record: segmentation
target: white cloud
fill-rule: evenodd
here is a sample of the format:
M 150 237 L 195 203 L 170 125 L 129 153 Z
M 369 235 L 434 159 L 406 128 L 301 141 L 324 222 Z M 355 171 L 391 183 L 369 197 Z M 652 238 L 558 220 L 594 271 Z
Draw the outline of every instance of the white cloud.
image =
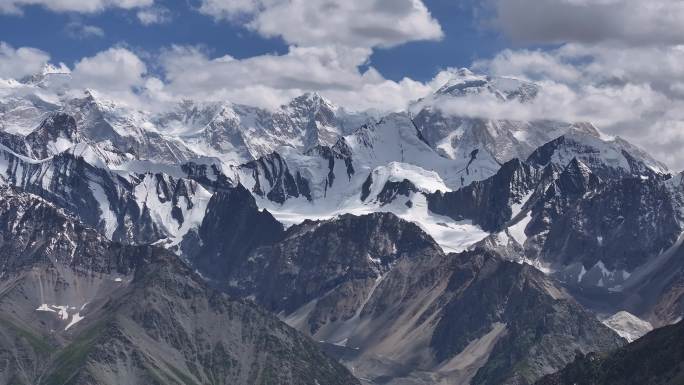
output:
M 50 58 L 49 54 L 35 48 L 21 47 L 16 49 L 4 42 L 0 42 L 0 78 L 12 78 L 17 79 L 40 72 Z
M 676 86 L 684 77 L 684 67 L 680 64 L 684 62 L 684 45 L 662 45 L 629 47 L 629 46 L 602 44 L 598 45 L 566 44 L 556 54 L 564 60 L 577 61 L 576 66 L 595 82 L 642 83 L 648 84 L 654 89 L 667 94 L 676 93 Z
M 376 108 L 383 110 L 396 110 L 405 108 L 409 101 L 423 96 L 431 90 L 430 86 L 407 78 L 397 82 L 386 79 L 371 66 L 361 71 L 360 66 L 366 66 L 374 48 L 394 46 L 412 41 L 440 39 L 443 35 L 441 27 L 421 0 L 202 0 L 199 11 L 216 19 L 240 24 L 264 37 L 280 37 L 290 45 L 288 53 L 281 55 L 270 54 L 237 60 L 229 55 L 212 58 L 195 48 L 177 47 L 162 56 L 162 66 L 165 72 L 166 84 L 156 91 L 168 96 L 175 94 L 190 97 L 216 100 L 221 99 L 274 108 L 307 91 L 317 91 L 336 102 L 352 109 Z
M 240 60 L 229 56 L 210 58 L 200 50 L 190 47 L 176 47 L 162 55 L 161 63 L 165 72 L 167 83 L 163 89 L 165 93 L 189 98 L 215 100 L 225 100 L 268 107 L 276 107 L 307 91 L 317 91 L 337 102 L 354 109 L 376 108 L 386 110 L 403 109 L 409 101 L 425 95 L 431 89 L 421 83 L 407 79 L 397 82 L 385 79 L 372 67 L 361 73 L 358 67 L 366 62 L 371 52 L 369 48 L 352 48 L 340 46 L 310 47 L 292 47 L 286 55 L 263 55 Z
M 172 17 L 170 10 L 164 7 L 156 6 L 142 9 L 137 12 L 136 15 L 140 22 L 144 25 L 162 24 L 167 23 L 171 21 Z
M 645 85 L 597 86 L 593 85 L 581 86 L 576 88 L 564 84 L 547 81 L 540 83 L 541 88 L 536 98 L 531 102 L 502 101 L 493 94 L 486 93 L 442 100 L 437 107 L 450 114 L 467 117 L 526 121 L 533 120 L 551 120 L 571 122 L 578 121 L 589 121 L 597 124 L 603 128 L 610 128 L 638 121 L 653 112 L 669 106 L 668 98 Z
M 85 88 L 90 88 L 101 91 L 124 98 L 129 97 L 135 88 L 144 85 L 145 81 L 144 77 L 147 71 L 146 65 L 139 57 L 132 52 L 124 48 L 112 48 L 101 52 L 92 57 L 84 58 L 75 65 L 71 75 L 75 86 Z
M 217 19 L 235 19 L 244 16 L 250 16 L 257 12 L 260 6 L 261 1 L 257 0 L 202 0 L 199 10 L 202 13 L 212 16 Z
M 281 37 L 290 44 L 313 46 L 333 44 L 360 47 L 392 46 L 411 41 L 440 39 L 443 35 L 441 27 L 421 0 L 203 0 L 200 11 L 216 18 L 242 22 L 249 28 L 267 37 Z
M 515 50 L 506 49 L 496 55 L 493 59 L 476 61 L 473 65 L 473 68 L 494 75 L 509 75 L 522 76 L 534 80 L 548 78 L 565 81 L 573 81 L 578 79 L 581 74 L 573 65 L 560 62 L 558 57 L 547 52 L 536 50 Z
M 139 104 L 151 109 L 163 108 L 164 103 L 174 103 L 184 99 L 204 101 L 228 101 L 270 108 L 275 108 L 306 92 L 316 91 L 347 108 L 355 110 L 375 109 L 383 111 L 405 110 L 409 102 L 425 96 L 436 88 L 431 84 L 426 84 L 407 78 L 397 81 L 386 79 L 372 67 L 360 71 L 360 66 L 367 63 L 372 49 L 340 46 L 310 47 L 291 46 L 288 53 L 281 55 L 271 54 L 239 59 L 227 55 L 213 58 L 199 48 L 176 46 L 155 57 L 163 76 L 163 80 L 150 75 L 144 60 L 126 48 L 114 47 L 78 61 L 71 72 L 71 89 L 77 92 L 85 88 L 93 90 L 110 99 L 130 105 Z M 1 45 L 0 74 L 15 78 L 39 72 L 49 59 L 49 55 L 27 48 L 15 50 L 7 45 Z M 34 65 L 26 66 L 27 59 L 34 59 Z
M 24 6 L 40 6 L 55 12 L 67 12 L 90 13 L 100 12 L 108 8 L 134 9 L 139 7 L 150 6 L 154 3 L 154 0 L 0 0 L 0 13 L 10 13 L 21 14 Z

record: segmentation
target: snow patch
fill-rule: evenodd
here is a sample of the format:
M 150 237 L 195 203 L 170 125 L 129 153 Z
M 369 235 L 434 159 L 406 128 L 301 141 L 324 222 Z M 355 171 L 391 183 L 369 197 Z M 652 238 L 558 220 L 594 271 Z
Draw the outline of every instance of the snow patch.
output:
M 69 321 L 64 329 L 65 331 L 84 319 L 85 317 L 80 314 L 85 308 L 87 304 L 86 301 L 76 312 L 77 307 L 66 305 L 52 305 L 44 303 L 39 306 L 36 311 L 55 313 L 60 321 Z
M 89 185 L 94 197 L 98 203 L 100 211 L 101 211 L 105 229 L 105 234 L 108 239 L 112 239 L 114 233 L 118 225 L 116 214 L 111 209 L 110 203 L 104 190 L 100 185 L 93 181 L 90 181 Z
M 396 162 L 392 162 L 385 166 L 380 166 L 373 170 L 372 174 L 373 186 L 372 191 L 377 190 L 376 194 L 370 194 L 374 196 L 380 192 L 387 182 L 401 182 L 405 180 L 409 181 L 421 191 L 428 193 L 433 193 L 437 191 L 447 192 L 451 190 L 446 185 L 438 173 L 432 171 L 428 171 L 420 167 L 405 163 Z
M 526 216 L 515 224 L 508 227 L 508 232 L 520 245 L 524 245 L 524 244 L 527 239 L 527 235 L 525 234 L 525 230 L 532 218 L 532 214 L 530 210 Z
M 67 330 L 85 318 L 86 317 L 81 316 L 80 313 L 74 313 L 76 314 L 72 315 L 72 318 L 68 325 L 66 326 L 64 330 L 66 331 Z
M 51 305 L 45 304 L 40 304 L 42 305 L 35 310 L 37 311 L 52 312 L 56 312 L 56 310 L 52 309 Z
M 426 196 L 421 193 L 413 193 L 406 200 L 398 199 L 387 205 L 381 206 L 376 203 L 363 204 L 358 196 L 345 200 L 338 205 L 332 205 L 330 201 L 325 200 L 314 204 L 303 199 L 290 199 L 283 205 L 279 205 L 262 198 L 256 200 L 261 208 L 265 208 L 279 221 L 288 227 L 302 222 L 306 220 L 328 220 L 344 214 L 365 215 L 377 212 L 391 212 L 403 219 L 417 224 L 437 242 L 445 252 L 461 252 L 476 243 L 490 235 L 470 221 L 456 221 L 448 217 L 434 214 L 428 210 Z M 405 204 L 409 201 L 411 202 L 410 207 Z

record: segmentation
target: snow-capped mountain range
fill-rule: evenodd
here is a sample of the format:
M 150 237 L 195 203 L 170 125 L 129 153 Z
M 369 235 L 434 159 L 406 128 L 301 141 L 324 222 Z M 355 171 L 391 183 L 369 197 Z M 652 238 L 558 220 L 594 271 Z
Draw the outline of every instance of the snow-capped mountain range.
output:
M 19 244 L 4 236 L 2 246 L 16 248 L 48 244 L 54 270 L 71 285 L 81 285 L 78 274 L 113 274 L 81 264 L 73 226 L 78 222 L 99 245 L 124 245 L 141 254 L 150 246 L 196 271 L 189 284 L 208 297 L 205 284 L 258 304 L 329 350 L 360 379 L 369 383 L 504 383 L 529 384 L 573 361 L 575 353 L 614 349 L 656 327 L 680 321 L 684 311 L 684 264 L 681 257 L 684 228 L 684 182 L 655 158 L 621 138 L 608 138 L 589 122 L 519 121 L 456 116 L 441 108 L 445 101 L 486 94 L 502 103 L 525 103 L 539 97 L 539 85 L 517 79 L 483 76 L 463 69 L 433 94 L 413 103 L 407 111 L 383 114 L 349 111 L 312 92 L 274 110 L 223 102 L 184 101 L 164 108 L 126 105 L 108 99 L 96 91 L 71 89 L 70 75 L 50 67 L 40 74 L 0 87 L 0 185 L 7 197 L 7 235 L 18 228 L 30 235 Z M 78 303 L 36 294 L 40 312 L 66 312 L 67 330 L 88 316 L 86 303 L 119 300 L 119 292 L 98 281 L 88 296 L 78 292 Z M 0 278 L 14 277 L 41 257 L 26 261 L 18 251 L 0 273 Z M 43 238 L 37 218 L 57 219 L 65 234 Z M 527 334 L 531 324 L 544 321 L 536 337 L 522 344 L 514 337 Z M 331 377 L 343 370 L 315 355 L 330 370 L 305 372 Z M 184 366 L 181 371 L 201 382 L 211 375 Z M 278 332 L 279 342 L 300 344 L 298 337 Z M 544 320 L 524 308 L 532 305 L 547 312 Z M 139 329 L 128 319 L 118 333 Z M 479 304 L 471 320 L 460 313 Z M 163 276 L 178 282 L 178 269 Z M 151 362 L 169 358 L 148 352 Z M 28 279 L 33 291 L 41 277 Z M 212 329 L 212 337 L 231 338 Z M 480 301 L 483 291 L 494 294 Z

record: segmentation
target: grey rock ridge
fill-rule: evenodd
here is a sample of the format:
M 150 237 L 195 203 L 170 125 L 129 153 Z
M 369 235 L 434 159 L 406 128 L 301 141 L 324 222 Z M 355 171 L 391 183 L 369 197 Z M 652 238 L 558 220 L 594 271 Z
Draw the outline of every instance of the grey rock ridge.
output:
M 330 221 L 308 221 L 288 229 L 277 243 L 256 248 L 250 253 L 222 253 L 224 260 L 208 267 L 202 259 L 203 274 L 212 274 L 213 281 L 237 296 L 252 298 L 293 326 L 325 345 L 345 363 L 356 376 L 372 383 L 394 384 L 469 383 L 494 384 L 530 384 L 543 375 L 559 369 L 574 358 L 575 351 L 591 352 L 612 350 L 625 342 L 578 305 L 562 288 L 532 267 L 508 261 L 491 252 L 481 249 L 461 254 L 444 254 L 439 246 L 416 225 L 402 220 L 389 212 L 359 216 L 346 215 Z M 252 210 L 252 219 L 263 215 L 255 206 Z
M 0 276 L 0 384 L 7 384 L 244 384 L 359 384 L 357 380 L 342 366 L 320 351 L 316 344 L 253 304 L 231 298 L 208 287 L 206 283 L 174 255 L 160 248 L 149 246 L 127 246 L 111 242 L 49 203 L 33 195 L 4 188 L 0 200 L 0 243 L 2 269 Z

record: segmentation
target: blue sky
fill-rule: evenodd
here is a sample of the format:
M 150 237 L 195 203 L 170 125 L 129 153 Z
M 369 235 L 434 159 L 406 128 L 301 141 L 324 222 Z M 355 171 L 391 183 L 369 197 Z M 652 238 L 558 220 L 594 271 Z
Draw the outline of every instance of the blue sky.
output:
M 60 61 L 70 65 L 84 57 L 91 56 L 114 45 L 123 45 L 134 51 L 145 51 L 152 52 L 174 44 L 204 45 L 217 54 L 229 53 L 233 56 L 241 58 L 267 53 L 276 52 L 281 53 L 287 51 L 287 45 L 277 38 L 266 39 L 237 24 L 224 21 L 215 21 L 209 16 L 196 12 L 191 5 L 183 1 L 169 1 L 164 3 L 171 13 L 171 22 L 143 25 L 136 16 L 136 10 L 110 9 L 100 13 L 90 14 L 71 12 L 53 12 L 40 6 L 27 6 L 23 8 L 23 14 L 0 14 L 0 35 L 3 40 L 15 46 L 28 46 L 37 48 L 50 53 L 54 61 Z M 70 23 L 95 26 L 102 29 L 104 36 L 76 36 L 68 31 Z
M 512 43 L 507 38 L 497 31 L 493 31 L 482 27 L 479 21 L 474 19 L 472 8 L 458 4 L 462 2 L 451 0 L 429 0 L 425 2 L 432 14 L 439 22 L 445 34 L 442 40 L 434 41 L 411 42 L 401 46 L 385 50 L 376 50 L 370 61 L 387 77 L 397 81 L 405 75 L 422 81 L 426 81 L 432 78 L 441 70 L 447 67 L 469 67 L 473 61 L 494 56 L 498 52 Z
M 22 6 L 22 14 L 0 14 L 0 39 L 16 47 L 26 46 L 38 48 L 50 54 L 53 61 L 72 65 L 82 58 L 93 55 L 115 45 L 125 46 L 135 52 L 154 52 L 172 45 L 200 45 L 206 47 L 211 54 L 218 56 L 228 54 L 239 59 L 269 53 L 287 53 L 288 45 L 281 37 L 266 38 L 238 23 L 225 20 L 216 20 L 210 16 L 197 11 L 199 6 L 196 2 L 176 1 L 156 1 L 169 10 L 170 21 L 165 23 L 144 25 L 138 20 L 135 9 L 130 10 L 113 8 L 98 13 L 64 12 L 54 12 L 38 5 Z M 426 0 L 425 4 L 442 28 L 444 35 L 441 40 L 408 42 L 395 47 L 375 49 L 369 62 L 388 79 L 397 80 L 407 76 L 420 81 L 429 81 L 443 68 L 469 66 L 475 59 L 491 57 L 510 43 L 501 33 L 483 28 L 473 17 L 473 9 L 453 0 Z M 72 30 L 74 25 L 98 27 L 102 30 L 103 35 L 80 36 Z

